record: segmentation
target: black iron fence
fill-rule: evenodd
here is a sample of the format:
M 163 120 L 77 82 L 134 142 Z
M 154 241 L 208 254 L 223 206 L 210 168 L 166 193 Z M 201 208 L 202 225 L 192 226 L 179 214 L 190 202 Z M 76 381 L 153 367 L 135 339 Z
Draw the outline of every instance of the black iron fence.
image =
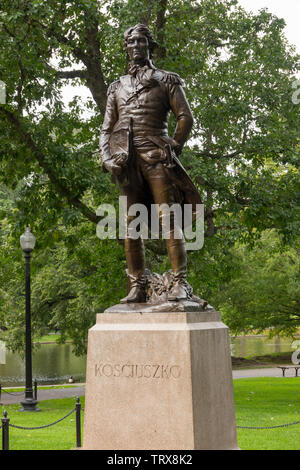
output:
M 47 424 L 42 426 L 34 427 L 27 427 L 15 425 L 11 423 L 6 410 L 1 421 L 0 431 L 2 428 L 2 450 L 9 450 L 9 427 L 13 428 L 25 430 L 31 430 L 47 428 L 56 424 L 62 421 L 74 413 L 76 413 L 76 447 L 79 448 L 82 446 L 81 435 L 81 412 L 82 410 L 80 400 L 79 398 L 76 398 L 76 405 L 71 411 L 61 418 L 52 423 Z M 268 426 L 245 426 L 237 425 L 236 427 L 237 429 L 260 430 L 283 428 L 291 426 L 300 424 L 300 421 L 296 421 L 294 422 L 288 423 L 280 425 Z M 0 383 L 0 400 L 1 398 L 1 393 L 6 393 L 10 395 L 19 396 L 25 393 L 24 391 L 20 392 L 11 392 L 3 388 Z M 34 381 L 34 399 L 37 400 L 37 383 L 38 382 Z
M 1 395 L 5 393 L 12 396 L 19 396 L 24 395 L 25 390 L 18 392 L 11 392 L 8 390 L 3 388 L 3 387 L 0 382 L 0 404 L 1 402 Z M 37 382 L 38 381 L 34 380 L 33 385 L 33 395 L 35 400 L 37 400 L 38 391 L 38 387 Z
M 5 411 L 1 422 L 2 423 L 0 429 L 2 429 L 2 450 L 9 450 L 9 429 L 12 428 L 24 430 L 29 430 L 44 429 L 59 423 L 74 413 L 76 413 L 76 447 L 79 448 L 82 446 L 81 441 L 81 410 L 82 412 L 81 406 L 80 399 L 76 397 L 76 404 L 74 408 L 68 413 L 64 416 L 56 421 L 42 426 L 32 427 L 28 427 L 20 426 L 10 423 L 10 419 L 9 419 L 7 411 Z

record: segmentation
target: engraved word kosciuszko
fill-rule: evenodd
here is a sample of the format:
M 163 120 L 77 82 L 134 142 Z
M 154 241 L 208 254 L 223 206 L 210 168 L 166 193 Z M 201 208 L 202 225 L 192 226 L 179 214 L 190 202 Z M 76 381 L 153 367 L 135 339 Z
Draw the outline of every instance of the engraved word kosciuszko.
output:
M 96 377 L 124 377 L 129 378 L 168 379 L 172 378 L 177 379 L 181 376 L 181 368 L 179 365 L 149 364 L 133 364 L 127 363 L 123 364 L 97 363 L 94 369 Z

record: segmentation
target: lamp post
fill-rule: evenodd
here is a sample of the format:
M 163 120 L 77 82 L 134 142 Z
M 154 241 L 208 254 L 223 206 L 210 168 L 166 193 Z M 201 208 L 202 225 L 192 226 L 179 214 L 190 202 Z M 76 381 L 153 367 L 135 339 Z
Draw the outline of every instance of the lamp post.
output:
M 22 408 L 20 411 L 40 411 L 36 406 L 38 402 L 33 398 L 32 375 L 32 353 L 31 330 L 31 301 L 30 278 L 30 263 L 31 253 L 34 248 L 36 240 L 29 227 L 27 227 L 24 234 L 20 238 L 20 244 L 24 253 L 25 261 L 25 284 L 26 300 L 25 323 L 25 374 L 26 378 L 25 399 L 21 402 Z

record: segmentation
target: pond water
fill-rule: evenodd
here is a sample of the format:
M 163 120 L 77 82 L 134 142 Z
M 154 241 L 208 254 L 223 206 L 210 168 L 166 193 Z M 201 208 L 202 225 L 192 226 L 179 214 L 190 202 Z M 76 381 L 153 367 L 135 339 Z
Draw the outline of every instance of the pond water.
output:
M 53 344 L 43 344 L 37 350 L 33 352 L 32 360 L 33 368 L 33 380 L 36 379 L 38 384 L 42 385 L 60 383 L 67 383 L 69 378 L 72 376 L 76 382 L 85 382 L 86 357 L 76 357 L 72 351 L 72 344 L 67 343 L 62 345 Z M 19 355 L 6 351 L 6 364 L 0 364 L 0 383 L 4 386 L 15 386 L 24 385 L 25 379 L 25 362 Z
M 35 378 L 40 385 L 47 384 L 66 383 L 71 375 L 76 382 L 85 382 L 86 364 L 86 356 L 80 357 L 76 357 L 72 351 L 72 344 L 67 343 L 63 345 L 53 344 L 42 344 L 40 348 L 33 353 L 33 381 Z M 247 336 L 231 338 L 231 355 L 237 357 L 243 357 L 255 355 L 261 355 L 280 352 L 293 352 L 292 343 L 292 339 L 280 338 L 276 338 L 270 339 L 263 336 Z M 23 359 L 17 354 L 12 354 L 6 350 L 5 359 L 5 364 L 0 364 L 0 382 L 2 386 L 23 386 L 25 381 L 25 364 Z M 297 349 L 300 349 L 299 345 Z
M 293 340 L 290 338 L 281 338 L 275 337 L 271 339 L 265 336 L 240 336 L 236 337 L 231 337 L 231 355 L 236 357 L 240 357 L 257 356 L 276 353 L 287 352 L 292 352 L 297 348 L 293 348 L 293 344 L 295 340 Z M 296 340 L 298 343 L 297 349 L 300 349 L 300 342 L 298 336 Z

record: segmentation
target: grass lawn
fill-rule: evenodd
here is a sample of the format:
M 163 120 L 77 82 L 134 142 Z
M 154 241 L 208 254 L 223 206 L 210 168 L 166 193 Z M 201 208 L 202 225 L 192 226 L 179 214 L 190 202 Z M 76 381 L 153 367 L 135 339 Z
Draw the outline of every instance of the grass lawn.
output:
M 300 378 L 262 378 L 240 379 L 234 380 L 234 389 L 237 425 L 246 426 L 273 426 L 300 421 Z M 21 430 L 10 428 L 10 450 L 70 450 L 76 446 L 76 428 L 75 413 L 59 423 L 44 429 L 36 430 Z M 293 426 L 263 430 L 253 430 L 237 429 L 239 447 L 243 450 L 300 450 L 300 423 Z M 63 417 L 75 407 L 75 398 L 51 400 L 40 402 L 41 412 L 35 413 L 19 412 L 20 404 L 0 406 L 0 413 L 2 418 L 4 409 L 8 411 L 8 415 L 11 423 L 19 426 L 34 427 L 49 424 Z M 82 408 L 84 408 L 84 397 L 80 397 Z M 84 416 L 82 411 L 81 420 L 82 426 Z
M 36 337 L 33 341 L 37 343 L 56 343 L 60 340 L 61 334 L 59 333 L 55 334 L 48 334 L 40 337 L 36 339 Z M 68 338 L 66 338 L 66 341 L 68 342 L 72 341 Z
M 293 422 L 300 421 L 300 378 L 252 378 L 234 380 L 234 390 L 237 425 L 258 427 L 263 426 L 274 426 Z M 239 447 L 243 450 L 300 450 L 300 423 L 292 426 L 273 429 L 257 430 L 237 429 Z
M 292 351 L 288 352 L 274 353 L 269 354 L 243 357 L 232 357 L 232 366 L 233 370 L 246 369 L 261 368 L 270 367 L 283 364 L 291 365 L 291 357 Z
M 75 388 L 79 385 L 76 384 L 72 385 L 67 384 L 59 385 L 39 385 L 38 383 L 38 392 L 41 388 L 41 390 L 49 390 L 62 389 Z M 22 395 L 22 392 L 24 395 L 25 387 L 3 387 L 1 392 L 2 392 L 0 397 L 6 396 L 5 395 L 6 391 L 13 394 L 14 393 Z
M 33 343 L 55 343 L 59 342 L 61 335 L 59 332 L 57 333 L 52 333 L 46 334 L 40 337 L 36 338 L 35 337 L 32 339 Z M 5 333 L 4 331 L 1 335 L 1 341 L 4 341 L 5 343 L 6 338 Z M 70 338 L 66 338 L 66 342 L 71 342 L 71 340 Z
M 70 450 L 76 447 L 76 414 L 75 412 L 62 421 L 52 426 L 43 429 L 27 430 L 21 430 L 10 427 L 9 432 L 9 450 Z M 54 422 L 68 414 L 71 410 L 75 408 L 76 400 L 72 397 L 63 399 L 43 401 L 38 404 L 42 411 L 38 412 L 19 412 L 20 404 L 0 406 L 1 417 L 3 417 L 4 410 L 6 410 L 10 419 L 10 423 L 18 426 L 29 427 L 34 427 L 43 426 Z M 84 408 L 84 396 L 79 399 Z M 81 417 L 82 431 L 83 429 L 83 411 Z

